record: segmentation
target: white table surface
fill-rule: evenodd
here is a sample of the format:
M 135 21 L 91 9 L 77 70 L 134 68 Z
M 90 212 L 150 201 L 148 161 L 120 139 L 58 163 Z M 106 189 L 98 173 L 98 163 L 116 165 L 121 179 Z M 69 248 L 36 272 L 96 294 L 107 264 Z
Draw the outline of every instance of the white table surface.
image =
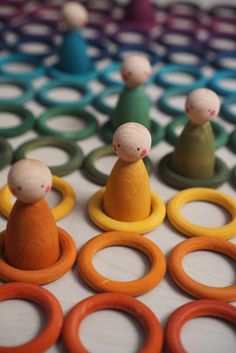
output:
M 91 315 L 83 321 L 80 331 L 82 341 L 88 350 L 94 353 L 134 353 L 140 349 L 144 340 L 142 328 L 129 316 L 117 311 L 104 310 Z M 187 323 L 183 328 L 181 337 L 188 353 L 236 353 L 236 334 L 235 327 L 220 320 L 209 318 L 199 318 Z M 43 313 L 36 305 L 20 300 L 0 302 L 0 345 L 16 345 L 21 344 L 33 338 L 40 330 L 45 322 Z M 87 213 L 87 203 L 91 195 L 100 188 L 86 179 L 79 170 L 64 177 L 74 188 L 77 198 L 77 203 L 72 213 L 57 223 L 69 232 L 76 242 L 79 250 L 85 242 L 101 232 L 98 228 L 90 222 Z M 94 265 L 102 274 L 114 280 L 120 280 L 127 281 L 139 278 L 149 269 L 149 264 L 145 256 L 134 250 L 122 247 L 112 247 L 99 252 L 94 259 Z M 185 270 L 194 278 L 202 283 L 214 286 L 226 286 L 235 282 L 236 276 L 235 263 L 222 255 L 206 251 L 198 251 L 185 257 L 183 262 Z M 164 328 L 168 317 L 175 309 L 195 299 L 176 287 L 168 273 L 157 287 L 148 293 L 137 298 L 148 306 L 158 318 Z M 59 299 L 65 315 L 77 302 L 96 293 L 80 279 L 76 264 L 74 268 L 57 281 L 44 286 Z M 183 207 L 183 212 L 186 217 L 197 224 L 207 226 L 220 226 L 229 220 L 228 214 L 218 206 L 204 202 L 194 202 Z M 166 219 L 165 222 L 155 230 L 145 236 L 159 246 L 167 258 L 174 246 L 187 238 L 180 234 L 172 228 Z M 67 155 L 60 150 L 52 148 L 40 148 L 29 153 L 26 157 L 37 158 L 51 165 L 61 164 L 67 160 Z M 162 183 L 154 172 L 150 179 L 152 188 L 166 203 L 177 191 Z M 162 156 L 174 148 L 165 142 L 160 142 L 149 154 L 155 167 Z M 104 145 L 97 135 L 78 143 L 86 154 L 96 147 Z M 227 164 L 231 168 L 236 164 L 235 155 L 226 148 L 221 148 L 217 153 Z M 82 126 L 79 122 L 72 118 L 66 117 L 60 120 L 60 129 L 73 130 Z M 53 97 L 73 99 L 77 96 L 77 92 L 69 89 L 54 90 Z M 115 161 L 116 157 L 107 157 L 98 161 L 97 165 L 101 170 L 109 172 Z M 14 148 L 35 136 L 35 132 L 28 132 L 22 136 L 8 140 Z M 172 120 L 153 106 L 150 114 L 164 125 Z M 153 85 L 146 90 L 156 103 L 163 89 Z M 37 117 L 45 108 L 34 101 L 25 104 Z M 9 114 L 9 119 L 0 119 L 0 127 L 13 125 L 18 123 L 18 117 Z M 15 87 L 8 86 L 0 86 L 0 96 L 18 93 Z M 234 197 L 236 189 L 232 187 L 228 182 L 218 189 Z M 96 81 L 88 84 L 94 92 L 100 92 L 104 87 Z M 65 352 L 60 342 L 48 350 L 48 353 Z M 100 123 L 106 122 L 106 117 L 89 106 L 88 111 L 94 112 Z M 9 168 L 5 168 L 0 174 L 0 186 L 5 184 Z M 51 192 L 48 198 L 50 204 L 55 205 L 59 199 L 57 193 Z M 216 119 L 230 132 L 234 126 L 218 118 Z M 41 78 L 34 81 L 35 87 L 40 87 L 48 78 Z M 6 226 L 6 219 L 0 215 L 0 226 L 3 230 Z M 58 128 L 59 120 L 55 119 L 50 125 Z M 176 99 L 176 105 L 184 105 L 183 99 Z M 105 60 L 98 67 L 104 67 L 109 61 Z M 212 69 L 206 68 L 206 74 L 212 74 Z M 117 97 L 111 97 L 110 101 L 114 104 Z M 235 237 L 231 242 L 236 243 Z M 208 1 L 212 4 L 217 2 Z

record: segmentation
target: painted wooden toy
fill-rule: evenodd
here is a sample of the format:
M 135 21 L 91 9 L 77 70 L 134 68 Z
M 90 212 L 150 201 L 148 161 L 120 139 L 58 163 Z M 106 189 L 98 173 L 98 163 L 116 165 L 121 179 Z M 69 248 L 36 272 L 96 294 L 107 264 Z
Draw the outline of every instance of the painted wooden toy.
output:
M 155 16 L 155 12 L 150 1 L 148 0 L 131 0 L 128 4 L 126 8 L 126 12 L 123 20 L 122 21 L 122 26 L 127 28 L 132 28 L 132 27 L 145 30 L 151 30 L 149 29 L 156 25 Z
M 185 109 L 188 116 L 189 120 L 179 138 L 175 148 L 174 152 L 165 156 L 160 163 L 160 172 L 164 180 L 173 186 L 179 189 L 197 186 L 216 187 L 222 184 L 228 177 L 228 170 L 223 161 L 215 157 L 215 141 L 210 121 L 219 114 L 220 106 L 220 101 L 216 93 L 209 89 L 204 88 L 200 88 L 191 92 L 188 96 L 186 102 Z
M 159 142 L 162 137 L 162 130 L 159 124 L 155 121 L 151 120 L 149 110 L 150 106 L 150 102 L 144 88 L 143 84 L 149 80 L 152 72 L 152 68 L 149 61 L 145 56 L 137 54 L 130 54 L 125 58 L 121 67 L 121 75 L 125 84 L 124 88 L 121 92 L 116 106 L 112 113 L 109 121 L 105 123 L 102 129 L 102 134 L 107 143 L 111 143 L 114 131 L 121 125 L 128 122 L 135 122 L 143 125 L 151 132 L 153 145 Z
M 11 168 L 8 175 L 8 185 L 12 193 L 17 199 L 10 214 L 7 225 L 6 230 L 1 233 L 1 246 L 4 250 L 6 261 L 2 258 L 0 260 L 0 278 L 10 281 L 25 281 L 40 284 L 49 282 L 59 277 L 69 270 L 74 262 L 76 254 L 76 249 L 73 239 L 63 230 L 57 227 L 51 211 L 44 197 L 51 190 L 52 180 L 51 172 L 48 167 L 38 160 L 25 159 L 14 164 Z M 62 253 L 60 256 L 60 245 Z
M 87 42 L 81 32 L 81 28 L 85 26 L 88 20 L 88 13 L 84 6 L 76 2 L 70 1 L 64 4 L 62 11 L 62 18 L 65 24 L 66 30 L 63 34 L 63 40 L 58 52 L 59 60 L 54 67 L 50 67 L 50 74 L 54 77 L 61 79 L 72 79 L 76 78 L 76 82 L 83 82 L 95 78 L 97 75 L 97 71 L 92 61 L 88 55 L 88 49 Z
M 149 132 L 143 125 L 131 122 L 121 125 L 116 131 L 113 138 L 113 147 L 119 158 L 112 170 L 107 183 L 106 187 L 98 191 L 91 199 L 89 203 L 89 214 L 92 220 L 101 228 L 107 230 L 120 230 L 133 231 L 139 233 L 145 233 L 157 227 L 163 220 L 165 216 L 165 205 L 156 194 L 151 192 L 147 171 L 142 159 L 148 154 L 151 146 L 151 136 Z

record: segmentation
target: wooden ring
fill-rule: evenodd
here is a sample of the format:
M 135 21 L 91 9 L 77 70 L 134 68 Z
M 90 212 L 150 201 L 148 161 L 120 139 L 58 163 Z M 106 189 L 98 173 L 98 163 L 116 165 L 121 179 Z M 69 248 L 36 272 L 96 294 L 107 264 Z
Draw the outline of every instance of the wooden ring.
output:
M 8 283 L 0 286 L 0 301 L 4 301 L 10 299 L 24 299 L 32 301 L 40 306 L 45 312 L 47 316 L 47 322 L 44 328 L 37 337 L 33 339 L 27 343 L 17 346 L 8 347 L 4 346 L 0 346 L 0 353 L 39 353 L 44 352 L 56 342 L 59 337 L 61 331 L 63 320 L 63 314 L 61 306 L 56 297 L 47 290 L 33 284 L 25 283 Z
M 234 260 L 236 260 L 236 245 L 225 240 L 219 239 L 212 239 L 201 237 L 198 237 L 186 240 L 177 245 L 171 252 L 169 256 L 168 263 L 168 269 L 172 278 L 179 287 L 186 292 L 194 297 L 210 299 L 216 299 L 226 301 L 231 301 L 236 300 L 236 284 L 226 287 L 216 287 L 208 286 L 198 282 L 189 276 L 184 270 L 182 266 L 182 261 L 184 256 L 192 252 L 200 250 L 209 250 L 218 252 L 228 256 Z
M 169 318 L 167 324 L 165 332 L 165 345 L 168 353 L 187 353 L 182 344 L 180 338 L 180 332 L 184 324 L 188 321 L 194 318 L 206 316 L 211 316 L 223 319 L 228 321 L 236 325 L 236 308 L 229 304 L 221 301 L 213 300 L 198 300 L 185 304 L 177 309 Z
M 113 219 L 105 214 L 103 210 L 102 204 L 105 192 L 105 188 L 100 188 L 90 199 L 88 205 L 88 212 L 91 219 L 99 228 L 106 230 L 112 230 L 133 232 L 139 234 L 143 234 L 151 231 L 161 224 L 165 217 L 166 213 L 166 208 L 164 202 L 154 193 L 151 194 L 151 208 L 152 208 L 150 216 L 145 219 L 140 221 L 128 222 L 124 222 Z
M 232 197 L 216 190 L 205 188 L 191 188 L 182 191 L 177 194 L 171 199 L 167 205 L 167 216 L 172 226 L 182 233 L 190 237 L 195 236 L 203 236 L 211 238 L 225 239 L 229 239 L 235 236 L 236 232 L 236 200 Z M 219 227 L 204 227 L 196 225 L 186 220 L 181 213 L 182 206 L 189 202 L 193 201 L 205 201 L 214 203 L 221 206 L 227 210 L 231 214 L 232 218 L 231 222 L 223 226 Z
M 68 353 L 88 353 L 88 351 L 82 344 L 78 335 L 78 330 L 83 319 L 93 312 L 105 309 L 114 309 L 123 311 L 131 315 L 138 320 L 144 329 L 146 334 L 146 341 L 144 347 L 138 353 L 142 353 L 146 352 L 151 353 L 160 353 L 163 345 L 163 334 L 161 326 L 158 320 L 148 307 L 138 300 L 124 294 L 110 293 L 102 293 L 90 297 L 83 300 L 72 308 L 65 319 L 62 334 L 62 339 Z
M 8 264 L 3 257 L 4 248 L 5 244 L 5 231 L 0 234 L 0 250 L 1 254 L 0 259 L 0 278 L 5 281 L 27 282 L 40 285 L 48 283 L 53 281 L 59 278 L 65 274 L 73 265 L 75 261 L 76 255 L 76 246 L 74 241 L 69 234 L 62 229 L 58 227 L 59 242 L 61 249 L 61 255 L 56 263 L 43 269 L 37 270 L 24 270 L 18 269 Z
M 56 190 L 61 194 L 62 198 L 59 204 L 52 208 L 51 210 L 53 214 L 55 221 L 63 218 L 68 214 L 69 214 L 74 207 L 76 202 L 75 192 L 67 181 L 61 178 L 56 176 L 52 176 L 52 188 Z M 0 191 L 0 211 L 7 219 L 10 214 L 13 207 L 12 199 L 12 195 L 8 186 L 9 185 L 5 185 Z
M 159 247 L 154 243 L 148 239 L 134 233 L 114 231 L 110 232 L 107 232 L 94 237 L 85 244 L 80 251 L 78 257 L 78 269 L 81 276 L 86 283 L 94 289 L 100 292 L 117 292 L 133 296 L 138 296 L 147 292 L 156 287 L 165 275 L 166 265 L 165 257 Z M 97 272 L 93 265 L 93 256 L 99 251 L 110 246 L 127 246 L 138 250 L 147 256 L 151 263 L 151 269 L 146 275 L 139 279 L 131 281 L 114 281 L 107 278 Z

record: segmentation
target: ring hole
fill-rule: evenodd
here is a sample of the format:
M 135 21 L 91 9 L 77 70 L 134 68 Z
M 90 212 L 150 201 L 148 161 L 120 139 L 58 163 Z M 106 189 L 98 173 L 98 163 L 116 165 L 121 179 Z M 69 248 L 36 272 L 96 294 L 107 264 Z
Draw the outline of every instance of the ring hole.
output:
M 138 352 L 144 344 L 144 333 L 141 326 L 131 315 L 115 310 L 103 310 L 91 314 L 82 321 L 79 332 L 82 342 L 89 351 L 95 353 L 107 352 L 118 353 L 131 353 Z M 91 337 L 99 337 L 99 340 L 91 339 Z
M 217 30 L 218 30 L 224 33 L 231 34 L 235 34 L 236 27 L 235 24 L 224 22 L 217 22 L 216 26 Z
M 222 50 L 225 49 L 234 50 L 236 49 L 236 45 L 234 40 L 232 40 L 225 38 L 215 38 L 211 40 L 211 45 L 213 48 Z
M 0 129 L 4 128 L 8 128 L 15 127 L 19 125 L 21 121 L 20 117 L 16 114 L 7 112 L 0 112 Z
M 117 156 L 115 155 L 109 155 L 98 159 L 95 163 L 95 167 L 100 171 L 109 175 L 114 165 L 117 160 Z
M 62 196 L 59 191 L 55 190 L 56 189 L 52 189 L 49 193 L 47 193 L 45 198 L 50 206 L 51 208 L 56 206 L 61 202 L 62 198 Z
M 169 33 L 164 36 L 166 44 L 177 45 L 186 45 L 190 43 L 191 39 L 191 38 L 185 35 L 175 34 L 171 34 Z
M 223 88 L 230 89 L 234 91 L 232 92 L 236 92 L 235 88 L 236 86 L 236 78 L 224 78 L 219 81 L 220 82 L 220 86 Z
M 17 8 L 13 6 L 2 4 L 1 7 L 1 16 L 9 16 L 14 14 L 17 13 Z
M 37 305 L 29 301 L 14 299 L 13 299 L 0 302 L 1 321 L 0 330 L 0 338 L 1 346 L 11 346 L 20 345 L 30 341 L 34 338 L 39 334 L 46 323 L 46 318 L 44 313 L 42 309 Z
M 232 218 L 228 211 L 222 207 L 213 203 L 209 202 L 193 201 L 195 202 L 190 202 L 184 205 L 181 209 L 183 216 L 190 222 L 199 226 L 208 227 L 220 227 L 230 222 Z
M 112 108 L 115 107 L 118 101 L 119 97 L 119 93 L 112 93 L 114 94 L 107 95 L 104 99 L 105 104 Z
M 7 84 L 2 83 L 4 84 L 0 84 L 0 95 L 1 99 L 4 99 L 17 98 L 22 95 L 23 91 L 24 90 L 20 87 L 13 84 Z
M 109 78 L 118 82 L 122 81 L 121 80 L 121 74 L 119 70 L 118 69 L 115 71 L 111 71 L 113 72 L 109 73 Z
M 176 52 L 175 54 L 174 52 L 170 54 L 172 55 L 170 56 L 172 61 L 178 64 L 199 64 L 200 60 L 200 58 L 196 55 L 192 53 L 180 53 Z
M 217 252 L 211 251 L 196 251 L 186 255 L 183 260 L 183 266 L 186 272 L 193 278 L 197 281 L 203 284 L 215 287 L 224 287 L 232 285 L 236 282 L 236 275 L 235 262 L 229 257 Z
M 94 266 L 98 272 L 104 274 L 102 275 L 115 281 L 129 281 L 138 279 L 144 276 L 150 269 L 150 263 L 146 256 L 142 253 L 133 248 L 131 249 L 127 247 L 117 246 L 114 246 L 100 250 L 94 257 L 93 262 Z
M 39 147 L 32 150 L 27 153 L 27 158 L 37 159 L 42 161 L 43 162 L 47 165 L 54 166 L 63 164 L 67 162 L 68 162 L 69 157 L 66 151 L 65 151 L 60 148 L 48 146 L 46 147 Z
M 175 19 L 171 18 L 170 26 L 171 28 L 180 29 L 190 29 L 190 30 L 194 28 L 195 24 L 195 22 L 190 20 L 191 19 L 177 18 Z
M 97 47 L 90 44 L 89 43 L 89 47 L 88 52 L 91 57 L 95 57 L 99 55 L 101 51 L 101 49 Z
M 180 109 L 178 108 L 183 107 L 184 109 L 186 98 L 187 93 L 184 95 L 178 95 L 172 96 L 168 98 L 168 103 L 173 107 L 177 109 Z
M 143 35 L 141 35 L 141 34 L 129 31 L 125 32 L 122 32 L 118 34 L 119 41 L 120 41 L 125 44 L 130 44 L 128 43 L 136 44 L 140 44 L 144 42 L 145 41 Z
M 195 318 L 185 323 L 181 332 L 181 340 L 187 352 L 196 353 L 202 352 L 207 353 L 223 353 L 221 352 L 233 353 L 235 352 L 236 342 L 235 327 L 227 321 L 215 318 L 209 317 L 203 317 L 199 318 Z
M 220 63 L 229 69 L 231 69 L 236 70 L 236 58 L 226 58 L 228 57 L 220 59 L 219 58 Z
M 197 79 L 190 74 L 183 72 L 168 72 L 170 73 L 165 73 L 165 81 L 170 82 L 168 83 L 179 84 L 181 81 L 181 84 L 188 84 L 193 82 Z
M 19 45 L 21 51 L 26 54 L 46 54 L 50 51 L 50 47 L 48 44 L 42 43 L 32 42 L 29 42 L 25 43 L 21 43 L 20 46 Z
M 21 73 L 21 74 L 33 71 L 34 69 L 35 71 L 35 66 L 32 64 L 24 62 L 15 61 L 13 62 L 6 63 L 2 66 L 4 67 L 4 71 L 8 73 Z
M 58 88 L 53 88 L 47 91 L 47 97 L 53 100 L 60 102 L 67 102 L 78 101 L 81 99 L 82 95 L 79 91 L 73 88 L 65 87 L 56 87 Z
M 236 113 L 236 102 L 234 103 L 229 105 L 229 108 L 232 113 Z
M 40 35 L 47 35 L 51 33 L 51 27 L 43 24 L 35 24 L 31 23 L 33 24 L 26 24 L 23 26 L 22 27 L 22 31 L 26 34 L 35 35 L 39 36 Z
M 86 125 L 85 122 L 81 119 L 76 118 L 78 117 L 66 116 L 67 115 L 63 116 L 59 115 L 55 117 L 49 120 L 48 119 L 47 126 L 55 130 L 60 131 L 65 131 L 72 132 L 82 130 L 85 126 Z

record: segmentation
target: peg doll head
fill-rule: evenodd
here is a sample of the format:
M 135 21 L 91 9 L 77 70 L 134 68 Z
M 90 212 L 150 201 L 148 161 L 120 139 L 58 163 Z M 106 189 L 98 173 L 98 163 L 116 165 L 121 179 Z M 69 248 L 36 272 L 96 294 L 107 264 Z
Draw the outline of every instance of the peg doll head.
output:
M 82 5 L 76 2 L 70 1 L 65 3 L 62 10 L 62 16 L 66 25 L 69 29 L 78 29 L 82 27 L 87 23 L 88 19 L 88 14 L 86 8 Z
M 147 81 L 149 80 L 152 70 L 152 68 L 149 61 L 148 60 L 145 56 L 136 54 L 131 54 L 133 55 L 129 55 L 125 58 L 121 68 L 121 74 L 126 84 L 131 88 L 135 88 L 143 84 Z

